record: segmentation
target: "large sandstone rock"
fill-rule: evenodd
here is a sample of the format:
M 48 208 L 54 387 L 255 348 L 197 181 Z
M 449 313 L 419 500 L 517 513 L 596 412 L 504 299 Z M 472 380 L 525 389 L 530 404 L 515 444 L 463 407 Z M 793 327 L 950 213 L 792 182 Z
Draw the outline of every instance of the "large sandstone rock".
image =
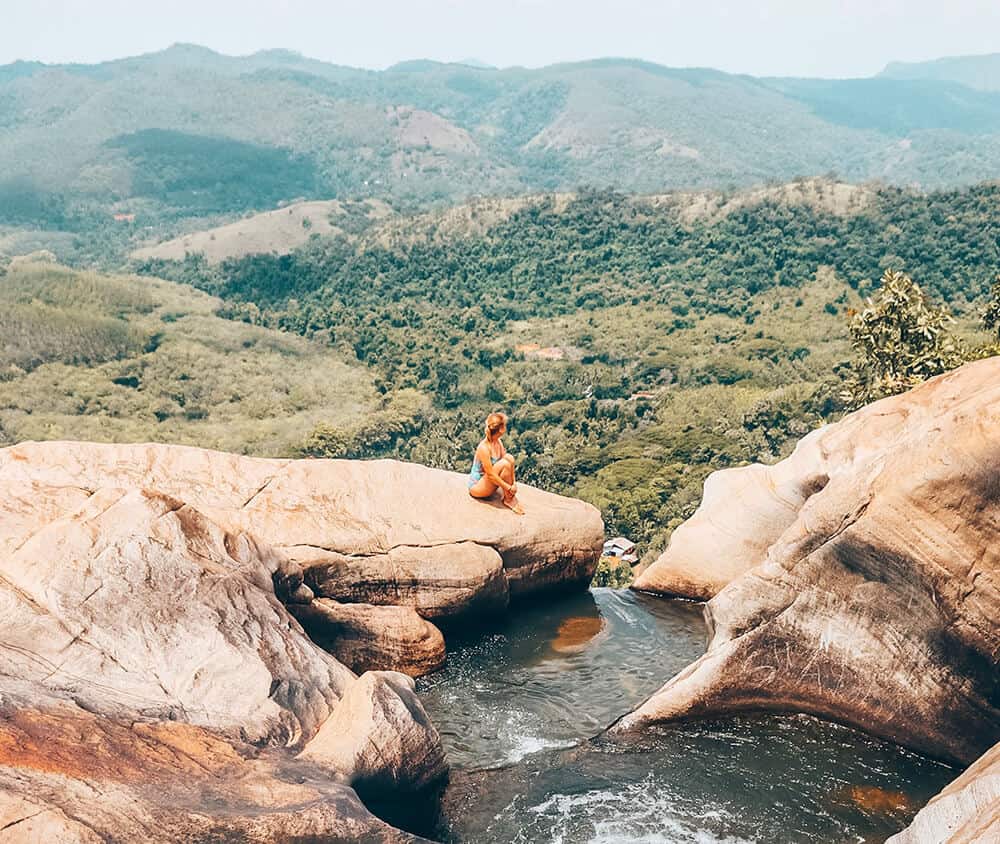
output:
M 822 429 L 804 439 L 790 458 L 774 466 L 753 465 L 714 472 L 705 481 L 702 502 L 692 517 L 675 529 L 666 550 L 634 580 L 631 588 L 656 594 L 702 600 L 710 599 L 735 578 L 763 562 L 771 545 L 794 521 L 801 506 L 818 485 L 826 483 L 828 476 L 822 473 L 811 480 L 808 472 L 803 476 L 800 463 L 807 457 L 814 460 L 818 453 L 818 438 L 829 433 L 830 429 Z
M 907 829 L 889 839 L 886 844 L 925 844 L 930 841 L 939 844 L 983 844 L 1000 841 L 1000 743 L 989 751 L 926 805 L 916 816 Z
M 707 654 L 674 677 L 616 728 L 624 731 L 651 722 L 709 716 L 749 709 L 799 710 L 847 723 L 938 757 L 969 764 L 1000 738 L 1000 359 L 970 364 L 901 396 L 883 400 L 806 439 L 790 460 L 769 470 L 754 470 L 760 486 L 746 486 L 743 493 L 753 503 L 707 501 L 697 524 L 674 540 L 692 539 L 687 571 L 714 568 L 721 553 L 746 553 L 741 563 L 757 565 L 725 586 L 705 607 L 712 637 Z M 714 543 L 704 529 L 709 524 L 733 526 L 733 531 Z
M 181 446 L 53 442 L 27 443 L 0 450 L 0 480 L 93 490 L 105 487 L 149 489 L 185 502 L 227 529 L 251 535 L 303 570 L 307 583 L 321 596 L 340 601 L 411 606 L 428 619 L 473 616 L 504 610 L 510 597 L 562 586 L 586 586 L 594 572 L 603 540 L 603 525 L 598 510 L 584 503 L 523 486 L 519 495 L 528 514 L 519 518 L 497 501 L 475 501 L 468 495 L 464 475 L 396 461 L 302 460 L 257 459 Z
M 440 631 L 422 618 L 410 607 L 380 606 L 358 603 L 340 603 L 324 598 L 303 605 L 290 604 L 288 608 L 315 642 L 330 651 L 338 660 L 357 672 L 389 668 L 415 677 L 424 675 L 440 668 L 445 660 L 445 641 Z
M 183 720 L 259 743 L 292 745 L 318 730 L 355 676 L 308 640 L 274 594 L 271 578 L 277 558 L 245 533 L 231 534 L 182 501 L 146 491 L 103 488 L 91 492 L 63 487 L 49 493 L 38 485 L 23 486 L 0 477 L 0 674 L 59 690 L 92 710 L 109 712 L 124 706 L 158 719 Z M 53 511 L 55 501 L 65 508 L 62 514 Z
M 440 741 L 401 674 L 367 674 L 359 678 L 310 640 L 273 591 L 281 556 L 243 531 L 227 529 L 184 501 L 149 489 L 44 484 L 0 473 L 0 811 L 3 841 L 79 841 L 302 840 L 311 836 L 345 839 L 399 840 L 401 835 L 372 816 L 357 798 L 353 784 L 377 797 L 383 784 L 397 798 L 421 800 L 444 780 L 446 768 Z M 296 757 L 323 731 L 348 734 L 361 750 L 353 755 Z
M 409 838 L 376 819 L 358 798 L 389 813 L 408 803 L 432 808 L 447 771 L 441 744 L 405 675 L 381 671 L 356 675 L 308 637 L 291 612 L 358 668 L 399 666 L 416 674 L 441 665 L 442 634 L 426 619 L 502 611 L 511 594 L 587 582 L 600 550 L 602 526 L 596 509 L 525 488 L 526 518 L 468 497 L 462 476 L 394 462 L 258 460 L 179 446 L 30 443 L 0 450 L 0 837 L 10 841 L 403 840 Z
M 396 672 L 368 672 L 348 689 L 333 718 L 329 719 L 301 753 L 300 758 L 314 762 L 329 770 L 349 772 L 354 785 L 361 793 L 375 796 L 424 791 L 437 785 L 444 766 L 444 754 L 437 735 L 416 695 L 414 680 Z
M 501 613 L 508 608 L 510 589 L 502 558 L 494 548 L 471 542 L 457 542 L 441 545 L 391 547 L 384 553 L 357 555 L 311 548 L 305 558 L 298 547 L 289 552 L 293 559 L 305 567 L 304 576 L 315 593 L 345 602 L 384 605 L 388 603 L 410 607 L 425 618 L 440 620 L 465 616 L 475 618 Z
M 886 459 L 905 462 L 908 447 L 935 437 L 940 402 L 978 401 L 980 397 L 955 393 L 963 387 L 932 384 L 866 407 L 833 424 L 813 431 L 800 441 L 791 456 L 770 467 L 758 464 L 715 472 L 706 480 L 702 501 L 694 515 L 675 530 L 666 551 L 635 580 L 632 589 L 699 600 L 709 600 L 734 579 L 765 561 L 770 548 L 798 521 L 804 504 L 827 484 L 840 479 L 849 483 Z M 986 362 L 979 374 L 963 376 L 979 383 L 992 380 L 988 372 L 997 362 Z
M 11 694 L 12 683 L 5 677 L 0 715 L 0 840 L 7 844 L 96 844 L 100 842 L 136 842 L 249 841 L 253 842 L 344 841 L 400 842 L 416 840 L 374 817 L 350 787 L 315 770 L 307 763 L 285 758 L 271 758 L 253 746 L 227 740 L 206 729 L 179 722 L 142 720 L 134 714 L 98 715 L 33 688 Z

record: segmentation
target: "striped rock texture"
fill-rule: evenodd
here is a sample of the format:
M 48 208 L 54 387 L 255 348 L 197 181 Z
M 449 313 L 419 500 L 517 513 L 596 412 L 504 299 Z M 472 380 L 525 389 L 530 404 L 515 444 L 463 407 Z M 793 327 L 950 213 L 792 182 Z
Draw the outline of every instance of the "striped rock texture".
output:
M 707 651 L 614 727 L 625 732 L 650 723 L 706 717 L 748 710 L 802 711 L 850 725 L 942 759 L 969 765 L 1000 739 L 1000 358 L 974 362 L 901 395 L 878 402 L 806 437 L 791 457 L 775 466 L 722 471 L 709 480 L 699 513 L 675 533 L 667 554 L 636 584 L 640 589 L 713 598 L 704 606 L 712 637 Z
M 586 582 L 599 554 L 603 527 L 594 508 L 530 489 L 522 493 L 528 516 L 469 499 L 461 476 L 393 462 L 261 460 L 175 446 L 28 443 L 0 450 L 0 835 L 6 841 L 411 840 L 376 817 L 365 806 L 431 805 L 448 772 L 438 734 L 422 709 L 409 675 L 378 669 L 400 667 L 415 675 L 439 666 L 445 651 L 441 634 L 428 620 L 504 610 L 511 595 Z M 320 634 L 312 640 L 296 618 Z

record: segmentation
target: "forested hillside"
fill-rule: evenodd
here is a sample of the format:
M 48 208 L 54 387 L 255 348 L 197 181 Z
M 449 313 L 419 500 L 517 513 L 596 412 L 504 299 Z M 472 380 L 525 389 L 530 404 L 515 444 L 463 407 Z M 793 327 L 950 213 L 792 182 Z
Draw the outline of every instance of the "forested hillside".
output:
M 158 53 L 92 66 L 19 63 L 0 68 L 0 251 L 22 251 L 25 244 L 52 248 L 65 257 L 93 263 L 149 243 L 297 199 L 382 199 L 402 210 L 450 203 L 469 196 L 574 190 L 583 185 L 639 192 L 742 186 L 836 172 L 842 178 L 934 187 L 968 184 L 996 176 L 1000 162 L 1000 92 L 962 84 L 966 78 L 894 78 L 897 74 L 854 80 L 759 79 L 704 69 L 673 69 L 634 60 L 609 59 L 535 69 L 495 69 L 412 61 L 378 73 L 331 65 L 279 50 L 236 59 L 186 44 Z
M 370 373 L 329 349 L 294 335 L 219 318 L 216 312 L 221 303 L 204 293 L 165 281 L 79 272 L 53 264 L 42 255 L 0 266 L 0 446 L 31 439 L 82 439 L 104 441 L 166 441 L 264 455 L 284 455 L 295 449 L 318 424 L 349 424 L 378 404 Z
M 705 474 L 721 466 L 778 458 L 803 432 L 842 411 L 843 364 L 849 360 L 848 311 L 874 290 L 884 268 L 904 269 L 957 314 L 960 331 L 972 332 L 1000 262 L 1000 186 L 926 194 L 890 188 L 872 190 L 827 183 L 804 183 L 773 192 L 717 197 L 635 197 L 600 191 L 519 201 L 503 213 L 496 203 L 407 221 L 393 219 L 360 235 L 317 238 L 288 256 L 256 255 L 211 265 L 195 255 L 182 262 L 147 261 L 137 270 L 194 284 L 226 300 L 226 316 L 305 335 L 370 368 L 383 401 L 379 410 L 345 425 L 321 424 L 300 445 L 301 453 L 363 457 L 395 455 L 464 471 L 486 412 L 501 405 L 512 415 L 511 445 L 519 454 L 524 478 L 555 490 L 571 492 L 601 506 L 611 530 L 622 530 L 651 549 L 697 503 Z

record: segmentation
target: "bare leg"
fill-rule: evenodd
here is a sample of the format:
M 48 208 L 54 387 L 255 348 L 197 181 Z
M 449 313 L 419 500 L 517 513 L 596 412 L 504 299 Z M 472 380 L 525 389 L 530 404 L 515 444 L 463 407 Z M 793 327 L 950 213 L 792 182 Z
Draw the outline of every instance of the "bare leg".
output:
M 487 499 L 493 496 L 498 487 L 485 477 L 483 477 L 468 489 L 470 494 L 473 498 L 482 499 Z
M 515 468 L 513 458 L 506 457 L 497 464 L 497 473 L 507 484 L 515 484 Z M 503 503 L 513 511 L 519 515 L 523 515 L 524 511 L 520 504 L 517 500 L 515 495 L 511 495 L 505 492 L 503 496 Z
M 497 463 L 495 468 L 500 478 L 509 484 L 514 484 L 514 468 L 509 461 L 504 460 Z M 507 496 L 506 490 L 504 493 L 505 497 Z

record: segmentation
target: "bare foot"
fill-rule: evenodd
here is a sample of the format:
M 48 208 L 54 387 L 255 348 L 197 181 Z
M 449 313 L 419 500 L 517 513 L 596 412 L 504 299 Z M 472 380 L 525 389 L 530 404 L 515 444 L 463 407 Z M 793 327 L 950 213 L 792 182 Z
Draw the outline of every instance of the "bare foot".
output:
M 503 497 L 503 504 L 513 511 L 516 515 L 524 515 L 525 511 L 524 510 L 516 499 L 516 497 Z

